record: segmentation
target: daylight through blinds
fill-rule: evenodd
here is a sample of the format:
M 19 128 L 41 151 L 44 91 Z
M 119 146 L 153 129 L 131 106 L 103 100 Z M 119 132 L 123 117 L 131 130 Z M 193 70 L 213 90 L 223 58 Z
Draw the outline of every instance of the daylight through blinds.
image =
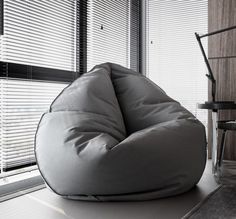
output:
M 113 62 L 135 70 L 139 70 L 139 14 L 140 10 L 139 1 L 129 0 L 106 0 L 108 1 L 100 0 L 88 0 L 88 5 L 87 38 L 87 69 L 90 70 L 94 65 L 103 63 L 104 62 Z
M 197 104 L 207 100 L 207 79 L 204 75 L 207 73 L 201 53 L 194 34 L 195 32 L 202 33 L 206 33 L 208 29 L 208 0 L 193 0 L 189 1 L 183 0 L 148 0 L 147 3 L 147 71 L 147 76 L 167 92 L 167 94 L 178 101 L 206 125 L 207 121 L 207 112 L 197 108 Z M 204 46 L 207 52 L 207 41 L 205 41 Z
M 1 38 L 1 44 L 0 61 L 37 66 L 66 70 L 75 71 L 76 61 L 75 62 L 76 34 L 76 1 L 72 0 L 63 1 L 59 0 L 47 1 L 49 0 L 4 0 L 4 34 Z
M 56 83 L 29 81 L 26 80 L 0 79 L 1 100 L 0 103 L 0 156 L 0 167 L 2 171 L 14 168 L 18 166 L 23 166 L 35 163 L 34 150 L 34 135 L 41 115 L 49 109 L 50 104 L 53 100 L 66 85 L 62 83 Z

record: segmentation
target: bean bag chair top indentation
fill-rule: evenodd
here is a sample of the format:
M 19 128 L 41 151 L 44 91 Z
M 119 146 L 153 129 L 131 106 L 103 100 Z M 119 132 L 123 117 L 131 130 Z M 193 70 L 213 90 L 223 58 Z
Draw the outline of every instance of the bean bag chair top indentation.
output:
M 93 67 L 91 71 L 82 75 L 64 90 L 53 102 L 49 111 L 43 115 L 39 124 L 35 140 L 35 152 L 39 169 L 48 186 L 55 192 L 64 197 L 72 199 L 104 201 L 111 200 L 147 200 L 179 194 L 189 190 L 199 181 L 205 168 L 206 156 L 206 142 L 204 126 L 188 111 L 177 102 L 171 98 L 160 88 L 144 76 L 138 73 L 115 64 L 107 63 Z

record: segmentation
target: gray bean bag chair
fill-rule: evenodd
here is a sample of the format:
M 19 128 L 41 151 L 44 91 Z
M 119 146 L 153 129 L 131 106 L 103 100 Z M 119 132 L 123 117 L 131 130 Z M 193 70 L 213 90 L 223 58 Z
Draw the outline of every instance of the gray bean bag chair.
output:
M 206 156 L 206 142 L 204 126 L 188 111 L 177 102 L 171 98 L 155 84 L 143 75 L 115 64 L 108 63 L 95 66 L 90 72 L 84 74 L 62 91 L 52 104 L 49 111 L 43 115 L 39 124 L 35 140 L 35 150 L 37 162 L 40 171 L 47 185 L 56 193 L 64 197 L 72 199 L 104 201 L 111 200 L 147 200 L 179 194 L 189 190 L 199 181 L 205 168 Z

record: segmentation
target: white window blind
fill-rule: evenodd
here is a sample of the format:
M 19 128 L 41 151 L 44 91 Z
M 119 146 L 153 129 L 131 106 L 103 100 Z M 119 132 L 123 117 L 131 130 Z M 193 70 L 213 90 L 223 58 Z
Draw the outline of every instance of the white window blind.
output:
M 207 112 L 197 108 L 197 103 L 201 103 L 207 101 L 207 79 L 205 75 L 207 72 L 196 40 L 193 32 L 206 33 L 208 29 L 208 0 L 193 0 L 189 1 L 185 0 L 147 0 L 147 6 L 147 68 L 148 76 L 151 79 L 166 91 L 168 95 L 177 100 L 181 103 L 205 124 L 207 123 Z M 204 46 L 207 52 L 207 42 L 205 42 Z
M 76 44 L 76 1 L 72 0 L 4 0 L 4 35 L 0 37 L 0 61 L 44 67 L 59 69 L 64 70 L 75 71 L 76 61 L 75 62 Z
M 34 135 L 41 115 L 49 109 L 50 104 L 66 85 L 67 84 L 61 83 L 40 82 L 23 80 L 0 79 L 0 163 L 1 173 L 12 168 L 20 166 L 28 165 L 35 162 L 34 151 Z
M 99 64 L 105 62 L 113 62 L 130 68 L 130 13 L 131 13 L 129 0 L 88 0 L 88 7 L 87 40 L 87 67 L 89 71 L 94 65 Z
M 77 1 L 69 0 L 4 0 L 4 35 L 0 36 L 0 61 L 8 64 L 4 64 L 5 67 L 1 69 L 0 75 L 14 75 L 18 76 L 25 75 L 30 78 L 34 73 L 37 77 L 41 77 L 45 79 L 50 78 L 63 80 L 71 78 L 68 76 L 64 76 L 62 70 L 71 71 L 76 71 L 76 39 L 77 33 L 76 25 Z M 58 83 L 43 82 L 20 79 L 0 78 L 0 177 L 5 176 L 10 170 L 25 166 L 28 166 L 35 163 L 34 150 L 34 137 L 37 125 L 42 114 L 48 110 L 50 104 L 54 99 L 67 84 L 56 82 Z M 46 67 L 47 69 L 42 70 L 37 67 Z M 51 69 L 57 69 L 53 73 Z M 35 66 L 34 70 L 32 66 Z
M 0 35 L 4 34 L 3 33 L 3 0 L 0 0 Z

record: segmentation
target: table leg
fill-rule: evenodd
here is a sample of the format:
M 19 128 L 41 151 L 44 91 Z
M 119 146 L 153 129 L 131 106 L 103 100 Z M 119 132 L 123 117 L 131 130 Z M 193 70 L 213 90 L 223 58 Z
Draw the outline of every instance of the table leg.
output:
M 219 163 L 218 161 L 219 164 L 219 168 L 221 165 L 223 160 L 224 154 L 225 140 L 226 130 L 223 130 L 222 136 L 221 139 L 220 149 L 219 158 Z
M 217 126 L 218 116 L 217 111 L 212 111 L 212 130 L 213 128 L 212 133 L 213 133 L 212 140 L 212 168 L 213 174 L 215 174 L 217 170 L 217 149 L 218 133 Z

